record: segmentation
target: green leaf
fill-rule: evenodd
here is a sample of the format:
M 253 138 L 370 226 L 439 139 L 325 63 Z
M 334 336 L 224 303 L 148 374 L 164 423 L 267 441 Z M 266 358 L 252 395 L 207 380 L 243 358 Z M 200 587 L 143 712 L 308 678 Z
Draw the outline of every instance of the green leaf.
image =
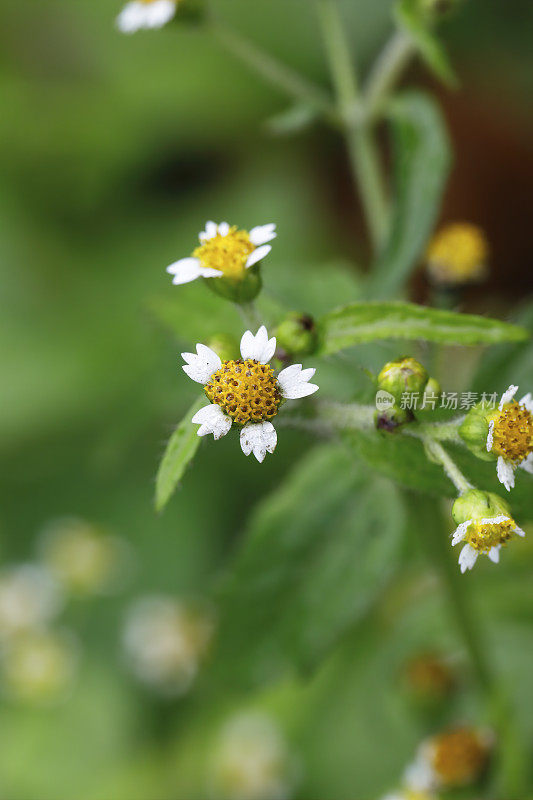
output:
M 399 302 L 364 303 L 357 302 L 332 311 L 320 319 L 322 354 L 331 354 L 364 342 L 388 339 L 424 340 L 444 344 L 475 345 L 526 341 L 530 333 L 524 328 L 508 323 L 479 316 L 463 314 Z
M 162 511 L 174 492 L 188 465 L 195 455 L 201 441 L 197 434 L 197 428 L 190 422 L 196 412 L 206 404 L 206 398 L 202 394 L 189 409 L 170 437 L 164 454 L 159 467 L 156 479 L 156 486 L 155 507 L 158 512 Z
M 410 92 L 393 101 L 391 114 L 395 183 L 395 194 L 389 239 L 375 266 L 368 284 L 369 296 L 378 299 L 394 296 L 403 286 L 424 250 L 437 216 L 451 161 L 451 156 L 448 136 L 440 110 L 431 98 L 421 93 Z
M 451 87 L 455 87 L 459 84 L 446 52 L 430 26 L 427 17 L 423 12 L 419 0 L 402 0 L 395 6 L 395 17 L 398 24 L 411 38 L 424 61 L 433 73 L 447 85 Z
M 421 441 L 403 434 L 379 434 L 371 429 L 370 431 L 345 431 L 342 435 L 343 440 L 357 457 L 382 475 L 404 486 L 437 496 L 456 498 L 457 492 L 453 484 L 445 474 L 441 466 L 428 461 Z M 485 462 L 475 458 L 471 453 L 464 448 L 444 443 L 445 448 L 469 480 L 476 486 L 503 495 L 507 495 L 496 476 L 496 462 Z M 533 510 L 533 494 L 531 490 L 531 477 L 522 471 L 518 472 L 515 488 L 510 498 L 514 514 L 523 515 L 523 522 L 532 518 Z
M 346 630 L 365 614 L 388 580 L 396 565 L 404 516 L 401 497 L 395 487 L 357 467 L 346 447 L 328 444 L 317 448 L 284 479 L 282 486 L 267 497 L 251 518 L 243 547 L 222 592 L 222 612 L 217 663 L 237 681 L 252 684 L 271 678 L 290 668 L 312 669 Z M 236 664 L 235 653 L 241 654 Z

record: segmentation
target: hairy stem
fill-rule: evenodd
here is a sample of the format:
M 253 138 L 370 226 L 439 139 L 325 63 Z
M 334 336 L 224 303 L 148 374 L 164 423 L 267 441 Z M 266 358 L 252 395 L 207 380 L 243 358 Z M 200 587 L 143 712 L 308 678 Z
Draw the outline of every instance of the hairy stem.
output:
M 336 0 L 316 0 L 318 16 L 322 31 L 326 53 L 337 100 L 338 113 L 342 122 L 354 184 L 360 195 L 374 248 L 379 250 L 387 230 L 388 212 L 384 182 L 380 167 L 377 149 L 371 131 L 362 118 L 358 110 L 359 98 L 359 87 L 346 36 Z
M 242 304 L 237 304 L 237 308 L 243 320 L 245 326 L 254 333 L 256 332 L 263 323 L 261 316 L 254 301 L 250 301 Z
M 412 39 L 403 31 L 398 30 L 393 34 L 376 60 L 365 85 L 365 115 L 367 120 L 372 121 L 378 116 L 401 74 L 415 51 Z
M 463 494 L 474 487 L 466 478 L 442 445 L 428 434 L 421 437 L 427 453 L 431 458 L 442 466 L 446 474 L 455 486 L 459 494 Z

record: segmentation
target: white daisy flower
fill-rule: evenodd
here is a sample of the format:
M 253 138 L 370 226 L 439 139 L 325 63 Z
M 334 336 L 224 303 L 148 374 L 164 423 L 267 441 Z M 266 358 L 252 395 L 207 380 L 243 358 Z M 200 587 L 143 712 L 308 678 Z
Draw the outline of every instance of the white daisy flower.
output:
M 242 359 L 222 361 L 218 355 L 201 343 L 196 346 L 197 353 L 183 353 L 182 356 L 186 363 L 182 368 L 191 379 L 204 385 L 206 394 L 212 404 L 201 408 L 192 419 L 192 423 L 199 424 L 198 435 L 203 436 L 211 433 L 216 440 L 227 434 L 234 422 L 241 426 L 240 441 L 242 450 L 248 457 L 252 452 L 259 462 L 263 461 L 267 452 L 273 453 L 277 443 L 277 434 L 270 420 L 276 415 L 283 400 L 303 398 L 317 391 L 319 387 L 309 382 L 315 373 L 313 368 L 303 369 L 301 364 L 294 364 L 284 369 L 276 376 L 268 363 L 273 357 L 276 347 L 276 337 L 269 338 L 266 328 L 262 325 L 255 336 L 247 330 L 242 337 L 240 347 Z
M 173 284 L 177 285 L 187 283 L 200 278 L 227 278 L 238 281 L 244 278 L 246 271 L 266 257 L 271 250 L 270 242 L 276 237 L 275 224 L 270 224 L 254 227 L 249 232 L 230 225 L 226 222 L 218 224 L 208 220 L 204 230 L 199 235 L 200 244 L 193 252 L 192 256 L 180 259 L 166 268 L 167 272 L 173 276 Z
M 142 29 L 157 29 L 163 27 L 174 17 L 179 0 L 133 0 L 125 5 L 117 18 L 116 23 L 119 30 L 123 33 L 130 34 Z
M 511 385 L 501 398 L 498 409 L 491 417 L 489 423 L 489 430 L 486 443 L 486 449 L 497 456 L 497 475 L 499 480 L 508 491 L 515 486 L 515 471 L 519 467 L 533 475 L 533 397 L 531 393 L 526 394 L 519 402 L 513 400 L 519 386 Z
M 464 541 L 465 543 L 459 556 L 459 563 L 462 573 L 473 568 L 479 554 L 486 554 L 493 563 L 499 563 L 500 550 L 514 535 L 525 536 L 524 531 L 516 525 L 515 521 L 509 516 L 502 514 L 494 517 L 467 520 L 459 525 L 452 536 L 452 547 Z

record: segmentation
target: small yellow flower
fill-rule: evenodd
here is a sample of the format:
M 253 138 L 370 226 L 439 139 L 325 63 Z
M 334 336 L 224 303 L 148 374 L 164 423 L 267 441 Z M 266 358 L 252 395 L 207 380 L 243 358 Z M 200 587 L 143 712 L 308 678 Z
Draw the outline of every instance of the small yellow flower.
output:
M 465 726 L 456 728 L 430 738 L 422 743 L 415 761 L 406 772 L 406 782 L 413 791 L 433 791 L 437 789 L 452 789 L 467 786 L 479 779 L 487 766 L 495 738 L 489 731 Z
M 191 257 L 183 258 L 167 267 L 167 272 L 173 276 L 173 284 L 177 285 L 190 282 L 199 278 L 224 278 L 234 281 L 243 281 L 248 270 L 262 260 L 271 250 L 270 242 L 276 237 L 275 224 L 270 224 L 254 227 L 249 232 L 230 225 L 226 222 L 218 224 L 208 220 L 204 231 L 199 234 L 200 245 L 194 250 Z
M 429 245 L 427 253 L 427 269 L 431 280 L 438 284 L 449 285 L 458 285 L 478 281 L 486 275 L 489 250 L 486 238 L 482 230 L 477 226 L 467 223 L 454 223 L 445 227 L 436 234 Z
M 410 690 L 421 698 L 430 700 L 443 698 L 453 689 L 455 682 L 454 675 L 447 662 L 441 657 L 433 653 L 423 653 L 411 659 L 406 666 L 405 671 L 406 682 Z
M 531 393 L 526 394 L 518 403 L 514 398 L 519 386 L 511 385 L 502 397 L 497 410 L 489 416 L 489 427 L 486 448 L 488 452 L 497 456 L 497 472 L 498 478 L 508 491 L 515 486 L 515 470 L 520 467 L 533 475 L 533 397 Z

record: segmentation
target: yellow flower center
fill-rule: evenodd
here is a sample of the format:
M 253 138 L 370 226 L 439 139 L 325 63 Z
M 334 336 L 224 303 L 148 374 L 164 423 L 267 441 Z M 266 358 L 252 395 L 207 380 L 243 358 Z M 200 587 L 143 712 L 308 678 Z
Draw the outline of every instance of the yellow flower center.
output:
M 493 547 L 499 545 L 506 545 L 509 540 L 515 536 L 513 532 L 517 525 L 512 518 L 504 521 L 496 523 L 472 523 L 467 530 L 464 540 L 479 552 L 487 552 Z
M 445 282 L 453 282 L 460 283 L 478 279 L 483 276 L 488 255 L 488 246 L 485 238 L 481 230 L 475 226 L 468 224 L 454 224 L 447 227 L 436 235 L 430 244 L 427 254 L 427 259 L 430 271 L 435 280 Z
M 212 377 L 205 387 L 205 393 L 211 402 L 220 405 L 229 416 L 237 423 L 243 425 L 248 422 L 258 422 L 270 419 L 276 415 L 282 398 L 277 380 L 271 367 L 251 359 L 241 360 L 235 360 L 225 361 L 222 366 Z
M 432 766 L 445 786 L 462 786 L 472 782 L 479 777 L 487 762 L 488 748 L 486 744 L 475 730 L 464 728 L 436 737 L 433 742 Z
M 503 407 L 493 418 L 494 422 L 492 452 L 516 464 L 526 458 L 533 450 L 533 414 L 514 401 Z
M 225 277 L 241 280 L 246 270 L 246 261 L 255 248 L 250 240 L 248 232 L 239 229 L 233 225 L 226 236 L 219 234 L 204 242 L 193 251 L 193 256 L 200 260 L 202 267 L 209 268 L 221 271 Z

